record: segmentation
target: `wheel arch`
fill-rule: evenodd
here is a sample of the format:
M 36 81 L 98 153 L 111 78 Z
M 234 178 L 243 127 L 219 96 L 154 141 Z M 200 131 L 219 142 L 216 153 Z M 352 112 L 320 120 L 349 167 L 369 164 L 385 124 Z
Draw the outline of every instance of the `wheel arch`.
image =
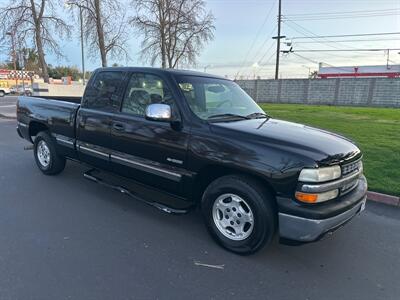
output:
M 36 121 L 31 121 L 29 125 L 29 135 L 32 142 L 33 144 L 33 138 L 31 138 L 35 136 L 38 134 L 43 131 L 48 131 L 49 129 L 49 128 L 46 124 Z
M 253 172 L 245 171 L 237 168 L 224 166 L 214 165 L 207 165 L 200 170 L 197 174 L 194 183 L 193 195 L 195 200 L 197 204 L 201 202 L 201 198 L 205 190 L 209 184 L 218 178 L 229 175 L 239 175 L 247 177 L 252 179 L 259 183 L 264 187 L 272 194 L 275 200 L 276 192 L 272 185 L 265 176 Z

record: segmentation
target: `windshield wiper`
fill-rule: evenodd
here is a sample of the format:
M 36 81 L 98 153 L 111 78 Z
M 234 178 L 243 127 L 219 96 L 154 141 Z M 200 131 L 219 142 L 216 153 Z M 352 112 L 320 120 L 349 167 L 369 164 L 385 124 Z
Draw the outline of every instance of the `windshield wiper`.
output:
M 260 118 L 264 118 L 269 119 L 270 117 L 270 116 L 264 113 L 258 112 L 254 112 L 256 113 L 252 113 L 246 116 L 247 118 L 251 119 Z
M 220 114 L 212 115 L 207 118 L 208 120 L 217 119 L 250 119 L 250 117 L 236 114 L 228 113 L 223 113 L 225 114 Z

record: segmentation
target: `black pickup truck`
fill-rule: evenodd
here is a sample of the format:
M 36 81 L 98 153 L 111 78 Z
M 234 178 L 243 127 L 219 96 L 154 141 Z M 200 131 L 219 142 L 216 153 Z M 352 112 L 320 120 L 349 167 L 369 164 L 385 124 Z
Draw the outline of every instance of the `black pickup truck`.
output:
M 45 175 L 54 175 L 63 171 L 67 159 L 81 162 L 91 167 L 85 177 L 123 192 L 167 212 L 183 213 L 194 207 L 200 207 L 207 227 L 211 234 L 223 247 L 240 254 L 254 253 L 271 240 L 277 232 L 282 240 L 299 243 L 316 241 L 345 224 L 365 208 L 367 183 L 363 174 L 362 153 L 351 141 L 341 136 L 323 130 L 271 118 L 234 82 L 212 75 L 188 71 L 147 68 L 103 68 L 95 71 L 87 85 L 83 98 L 48 99 L 31 97 L 20 97 L 17 104 L 18 135 L 34 144 L 34 157 L 39 168 Z

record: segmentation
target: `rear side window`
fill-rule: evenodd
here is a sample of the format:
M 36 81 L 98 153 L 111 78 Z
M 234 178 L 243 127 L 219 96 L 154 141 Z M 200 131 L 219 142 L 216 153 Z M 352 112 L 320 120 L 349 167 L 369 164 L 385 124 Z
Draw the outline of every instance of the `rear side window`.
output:
M 111 111 L 119 107 L 120 102 L 121 86 L 124 74 L 123 72 L 115 71 L 105 71 L 97 74 L 93 81 L 91 85 L 87 87 L 83 101 L 83 107 L 93 109 L 104 111 Z

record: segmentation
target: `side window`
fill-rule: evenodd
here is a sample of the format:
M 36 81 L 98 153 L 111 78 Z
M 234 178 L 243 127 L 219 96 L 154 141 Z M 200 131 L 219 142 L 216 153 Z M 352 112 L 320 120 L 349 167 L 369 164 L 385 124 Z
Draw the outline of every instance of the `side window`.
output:
M 122 112 L 128 113 L 136 115 L 144 116 L 146 108 L 149 104 L 164 103 L 173 106 L 172 94 L 162 79 L 155 75 L 139 73 L 134 73 L 131 77 L 128 84 L 123 101 L 122 108 Z
M 84 100 L 83 107 L 88 108 L 95 109 L 103 111 L 110 111 L 114 108 L 119 106 L 119 91 L 120 85 L 123 79 L 123 72 L 111 71 L 105 71 L 97 74 L 92 84 L 88 86 L 84 96 Z

